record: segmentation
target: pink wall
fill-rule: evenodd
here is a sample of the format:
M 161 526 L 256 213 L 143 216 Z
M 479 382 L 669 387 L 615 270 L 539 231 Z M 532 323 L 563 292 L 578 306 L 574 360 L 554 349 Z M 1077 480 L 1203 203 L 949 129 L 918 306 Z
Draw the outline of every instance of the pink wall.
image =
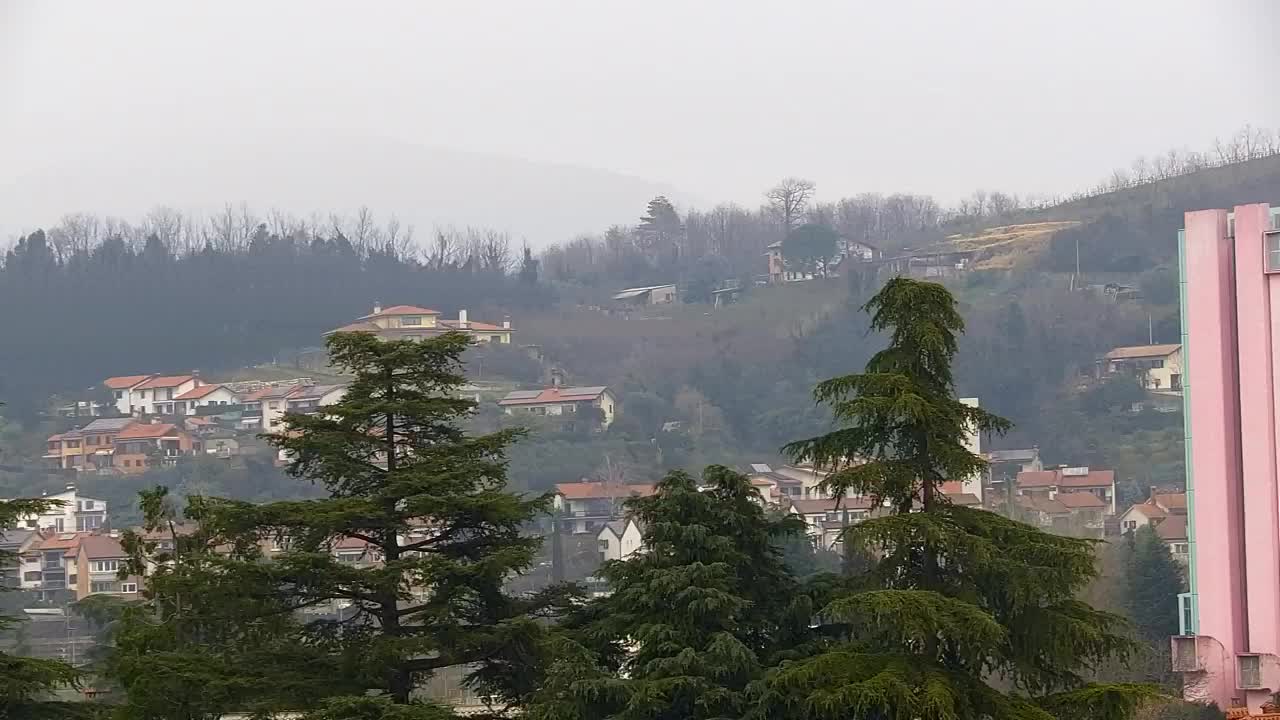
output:
M 1241 527 L 1242 514 L 1237 437 L 1239 432 L 1234 296 L 1231 241 L 1227 237 L 1227 211 L 1205 210 L 1185 214 L 1186 317 L 1189 345 L 1185 350 L 1190 410 L 1189 425 L 1192 442 L 1192 469 L 1195 479 L 1196 567 L 1200 634 L 1214 637 L 1221 643 L 1224 657 L 1216 658 L 1215 674 L 1221 674 L 1224 686 L 1235 688 L 1234 653 L 1247 648 L 1245 631 L 1247 621 L 1244 592 L 1242 533 L 1231 531 Z
M 1280 521 L 1276 475 L 1271 294 L 1264 264 L 1263 233 L 1271 226 L 1268 205 L 1238 206 L 1235 211 L 1235 260 L 1238 374 L 1240 379 L 1241 473 L 1244 497 L 1247 595 L 1248 603 L 1248 651 L 1262 653 L 1277 653 L 1280 639 Z

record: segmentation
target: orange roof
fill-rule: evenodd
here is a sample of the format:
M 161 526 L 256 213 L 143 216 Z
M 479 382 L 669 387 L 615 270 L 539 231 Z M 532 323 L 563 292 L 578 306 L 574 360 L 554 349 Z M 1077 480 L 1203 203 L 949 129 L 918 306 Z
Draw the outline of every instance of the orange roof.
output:
M 394 315 L 441 315 L 438 311 L 411 305 L 397 305 L 384 308 L 379 312 L 364 316 L 361 319 Z
M 54 533 L 35 543 L 31 546 L 30 550 L 48 551 L 53 550 L 64 550 L 66 555 L 75 554 L 71 551 L 78 549 L 82 538 L 87 533 Z
M 201 385 L 183 393 L 175 398 L 175 400 L 189 400 L 202 398 L 225 386 L 219 384 L 207 384 Z
M 1087 492 L 1061 492 L 1056 495 L 1056 500 L 1064 506 L 1070 509 L 1078 509 L 1101 508 L 1107 507 L 1106 503 L 1098 498 L 1094 494 Z
M 133 375 L 129 376 L 119 376 L 106 379 L 102 384 L 109 389 L 126 389 L 131 388 L 153 377 L 152 375 Z
M 138 389 L 166 388 L 176 387 L 195 379 L 193 376 L 189 375 L 167 376 L 162 376 L 154 377 L 142 384 L 138 386 Z
M 1186 510 L 1186 493 L 1158 493 L 1153 496 L 1154 503 L 1170 511 Z
M 105 535 L 87 535 L 81 539 L 80 546 L 88 559 L 121 558 L 127 556 L 118 539 Z
M 544 404 L 594 401 L 607 391 L 607 386 L 590 386 L 586 387 L 553 387 L 544 389 L 540 391 L 516 391 L 509 393 L 499 402 L 499 406 Z
M 166 423 L 137 423 L 122 430 L 116 437 L 116 441 L 135 439 L 153 439 L 176 435 L 183 432 L 174 425 Z
M 383 329 L 373 323 L 369 322 L 361 321 L 345 325 L 329 332 L 331 333 L 344 332 L 375 332 Z
M 625 484 L 598 482 L 578 482 L 576 483 L 560 483 L 555 486 L 558 493 L 568 499 L 580 500 L 585 499 L 623 498 L 631 496 L 646 496 L 651 495 L 656 491 L 653 484 Z
M 1158 523 L 1155 527 L 1155 532 L 1158 537 L 1167 542 L 1184 541 L 1188 540 L 1187 524 L 1187 520 L 1185 516 L 1171 516 L 1166 519 Z
M 1114 470 L 1090 470 L 1084 475 L 1064 475 L 1062 469 L 1053 470 L 1023 471 L 1018 473 L 1016 481 L 1018 487 L 1025 488 L 1046 488 L 1054 486 L 1065 488 L 1100 487 L 1114 485 Z
M 1105 354 L 1104 358 L 1111 360 L 1136 359 L 1168 356 L 1181 349 L 1181 344 L 1163 344 L 1159 345 L 1131 346 L 1115 348 Z

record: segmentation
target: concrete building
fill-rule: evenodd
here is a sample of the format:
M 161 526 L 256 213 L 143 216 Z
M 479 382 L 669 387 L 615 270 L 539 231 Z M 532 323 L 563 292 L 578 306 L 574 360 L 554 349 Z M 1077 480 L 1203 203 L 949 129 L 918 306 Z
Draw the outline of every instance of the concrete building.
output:
M 1183 368 L 1181 344 L 1162 344 L 1154 345 L 1117 347 L 1105 354 L 1100 362 L 1102 375 L 1130 374 L 1139 380 L 1146 389 L 1159 392 L 1180 392 L 1182 388 L 1182 378 Z
M 1179 241 L 1183 330 L 1183 395 L 1187 461 L 1187 538 L 1190 592 L 1181 597 L 1181 634 L 1172 640 L 1173 669 L 1183 673 L 1185 697 L 1229 707 L 1243 703 L 1256 712 L 1280 687 L 1280 481 L 1277 471 L 1280 389 L 1280 215 L 1262 203 L 1228 209 L 1188 212 Z

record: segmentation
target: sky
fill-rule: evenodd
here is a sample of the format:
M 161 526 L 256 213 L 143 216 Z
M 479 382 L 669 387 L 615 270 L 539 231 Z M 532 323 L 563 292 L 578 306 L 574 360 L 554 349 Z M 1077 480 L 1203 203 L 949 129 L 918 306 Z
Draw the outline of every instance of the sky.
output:
M 233 182 L 201 186 L 200 174 L 219 175 L 225 154 L 207 149 L 232 144 L 250 158 L 305 136 L 313 142 L 299 156 L 366 142 L 429 150 L 421 163 L 454 169 L 472 153 L 518 160 L 534 179 L 542 163 L 608 172 L 577 176 L 586 187 L 599 180 L 602 206 L 617 182 L 619 199 L 665 187 L 688 204 L 759 203 L 763 190 L 785 175 L 813 179 L 823 200 L 869 191 L 930 193 L 948 204 L 978 188 L 1037 194 L 1061 194 L 1089 186 L 1136 157 L 1178 147 L 1200 148 L 1246 124 L 1280 127 L 1280 95 L 1274 83 L 1280 63 L 1280 4 L 1266 0 L 1077 0 L 1067 3 L 999 1 L 707 0 L 622 3 L 593 1 L 349 2 L 53 2 L 0 0 L 0 193 L 8 227 L 79 209 L 127 213 L 145 198 L 152 204 L 246 202 L 271 206 L 272 197 L 197 197 L 203 192 L 235 193 Z M 189 160 L 180 174 L 149 185 L 134 179 L 137 169 L 176 155 Z M 96 190 L 59 191 L 50 180 L 85 169 Z M 291 204 L 309 202 L 306 179 L 274 178 Z M 40 195 L 29 199 L 13 188 L 30 176 Z M 448 207 L 434 207 L 432 220 L 448 219 Z M 448 161 L 432 160 L 435 150 L 451 152 Z M 501 207 L 487 210 L 517 224 Z M 552 222 L 544 233 L 568 232 Z

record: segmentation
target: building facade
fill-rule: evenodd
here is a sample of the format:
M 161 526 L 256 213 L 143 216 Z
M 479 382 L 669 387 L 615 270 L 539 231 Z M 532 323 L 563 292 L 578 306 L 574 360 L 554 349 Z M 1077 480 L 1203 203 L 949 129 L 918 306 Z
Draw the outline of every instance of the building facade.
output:
M 1280 689 L 1280 478 L 1277 474 L 1278 421 L 1280 377 L 1280 214 L 1261 203 L 1224 210 L 1189 211 L 1179 240 L 1183 329 L 1183 395 L 1187 461 L 1187 538 L 1190 592 L 1181 597 L 1181 634 L 1172 640 L 1174 670 L 1183 672 L 1185 697 L 1226 707 L 1246 703 L 1255 711 Z

